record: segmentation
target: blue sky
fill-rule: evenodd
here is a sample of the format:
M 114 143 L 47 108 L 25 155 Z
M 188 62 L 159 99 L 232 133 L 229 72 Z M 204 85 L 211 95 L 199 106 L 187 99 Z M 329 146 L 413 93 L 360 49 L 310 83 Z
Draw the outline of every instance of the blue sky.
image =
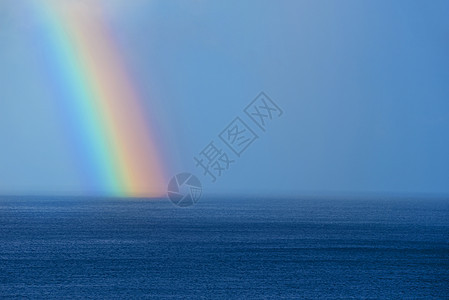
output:
M 110 20 L 134 74 L 148 99 L 147 110 L 155 110 L 159 133 L 170 158 L 170 172 L 190 171 L 198 175 L 209 193 L 300 195 L 306 193 L 422 193 L 449 194 L 449 1 L 161 1 L 115 1 L 104 3 Z M 0 193 L 74 193 L 83 189 L 75 170 L 66 138 L 59 125 L 61 121 L 46 88 L 39 84 L 40 71 L 38 57 L 33 54 L 33 41 L 39 38 L 33 30 L 33 13 L 28 1 L 5 0 L 0 3 L 0 181 Z M 284 111 L 282 117 L 273 121 L 266 133 L 262 134 L 215 183 L 211 183 L 194 164 L 193 158 L 236 117 L 244 115 L 243 108 L 262 91 L 266 92 Z

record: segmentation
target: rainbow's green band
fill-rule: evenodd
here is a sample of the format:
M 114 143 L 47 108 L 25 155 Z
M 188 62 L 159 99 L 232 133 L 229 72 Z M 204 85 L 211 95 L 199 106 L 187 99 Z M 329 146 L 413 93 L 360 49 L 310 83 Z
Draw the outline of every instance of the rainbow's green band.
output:
M 150 128 L 150 122 L 145 114 L 144 103 L 127 73 L 124 63 L 105 22 L 96 6 L 95 1 L 91 1 L 88 8 L 78 1 L 50 1 L 35 2 L 43 23 L 42 37 L 47 59 L 48 68 L 57 80 L 58 96 L 67 114 L 67 124 L 70 124 L 71 130 L 85 165 L 85 172 L 91 187 L 90 191 L 98 194 L 116 196 L 157 197 L 164 194 L 165 185 L 163 169 Z

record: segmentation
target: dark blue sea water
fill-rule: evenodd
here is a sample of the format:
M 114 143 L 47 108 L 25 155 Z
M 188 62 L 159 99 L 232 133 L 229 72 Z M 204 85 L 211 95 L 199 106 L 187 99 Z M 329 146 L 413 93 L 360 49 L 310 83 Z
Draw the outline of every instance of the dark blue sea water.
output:
M 293 298 L 432 298 L 449 299 L 449 200 L 414 199 L 329 200 L 317 199 L 203 199 L 194 207 L 186 209 L 175 208 L 168 200 L 146 202 L 117 199 L 47 198 L 24 198 L 0 197 L 0 294 L 2 298 L 222 298 L 272 299 Z

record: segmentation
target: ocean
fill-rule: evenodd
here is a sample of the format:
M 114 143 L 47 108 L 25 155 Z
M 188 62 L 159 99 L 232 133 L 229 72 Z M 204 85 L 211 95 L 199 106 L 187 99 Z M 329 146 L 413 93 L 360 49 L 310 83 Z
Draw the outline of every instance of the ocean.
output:
M 0 197 L 0 297 L 36 299 L 87 298 L 121 299 L 125 298 L 172 299 L 184 298 L 197 299 L 301 299 L 305 298 L 334 299 L 360 298 L 365 299 L 422 299 L 426 298 L 449 299 L 449 199 L 391 199 L 387 198 L 361 199 L 334 199 L 310 198 L 306 199 L 268 198 L 203 198 L 194 207 L 178 209 L 165 199 L 150 201 L 122 199 L 92 198 Z

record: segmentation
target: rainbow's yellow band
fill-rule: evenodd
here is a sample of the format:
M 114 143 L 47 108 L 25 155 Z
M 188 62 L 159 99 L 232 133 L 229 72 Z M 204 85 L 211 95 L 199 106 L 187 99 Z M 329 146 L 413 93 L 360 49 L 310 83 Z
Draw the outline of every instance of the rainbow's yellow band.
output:
M 94 192 L 105 195 L 143 197 L 158 197 L 165 193 L 165 181 L 164 172 L 150 127 L 150 123 L 145 113 L 144 103 L 128 74 L 124 63 L 105 22 L 96 6 L 96 1 L 90 1 L 88 7 L 81 1 L 51 1 L 36 1 L 44 26 L 44 40 L 47 62 L 50 61 L 52 72 L 57 78 L 60 100 L 64 105 L 72 131 L 76 136 L 77 144 L 88 167 L 85 171 Z

